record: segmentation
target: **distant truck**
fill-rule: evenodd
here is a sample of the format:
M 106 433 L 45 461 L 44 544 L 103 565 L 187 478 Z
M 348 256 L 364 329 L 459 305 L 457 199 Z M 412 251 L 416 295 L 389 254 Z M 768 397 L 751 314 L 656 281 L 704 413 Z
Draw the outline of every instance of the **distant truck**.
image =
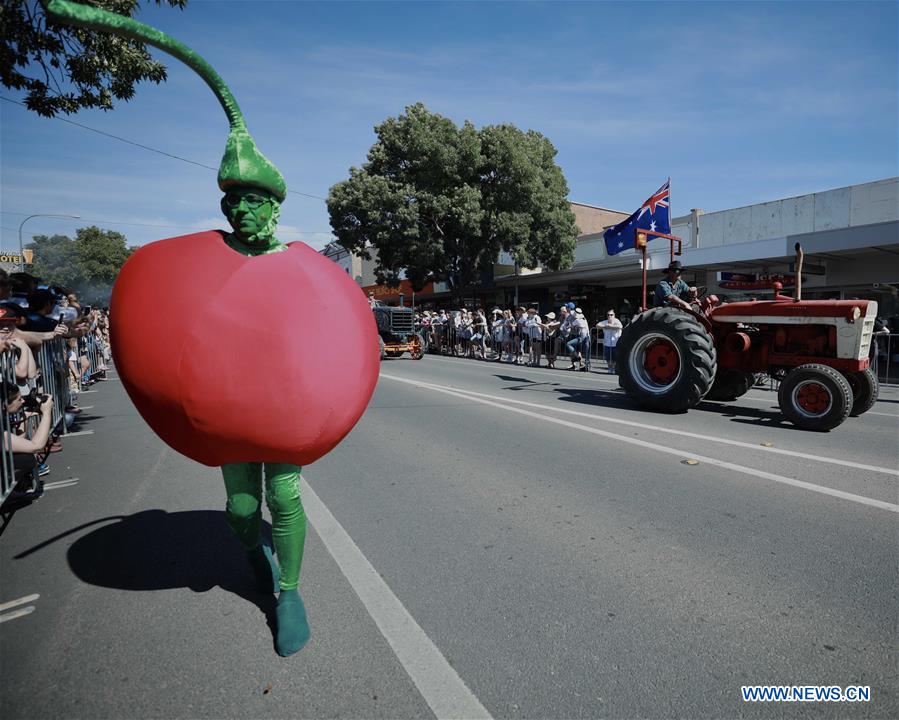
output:
M 408 351 L 412 359 L 419 360 L 424 356 L 424 349 L 420 335 L 414 330 L 414 314 L 411 308 L 387 306 L 379 304 L 371 307 L 377 324 L 381 351 L 381 358 L 389 357 L 393 358 L 400 357 Z

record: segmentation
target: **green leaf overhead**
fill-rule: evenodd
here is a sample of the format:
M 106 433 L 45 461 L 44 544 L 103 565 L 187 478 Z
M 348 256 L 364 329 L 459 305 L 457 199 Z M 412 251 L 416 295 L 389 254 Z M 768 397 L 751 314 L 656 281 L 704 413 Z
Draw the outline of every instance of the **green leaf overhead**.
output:
M 36 0 L 4 0 L 0 6 L 0 23 L 3 29 L 0 45 L 0 82 L 9 89 L 26 91 L 25 104 L 31 110 L 42 116 L 52 116 L 62 113 L 71 114 L 83 109 L 97 108 L 110 111 L 117 100 L 126 101 L 132 98 L 137 84 L 146 81 L 160 83 L 166 79 L 166 66 L 152 58 L 141 42 L 83 28 L 67 27 L 48 17 L 41 3 Z M 88 4 L 124 16 L 131 16 L 139 10 L 139 0 L 91 0 Z M 156 0 L 156 4 L 183 8 L 188 0 Z

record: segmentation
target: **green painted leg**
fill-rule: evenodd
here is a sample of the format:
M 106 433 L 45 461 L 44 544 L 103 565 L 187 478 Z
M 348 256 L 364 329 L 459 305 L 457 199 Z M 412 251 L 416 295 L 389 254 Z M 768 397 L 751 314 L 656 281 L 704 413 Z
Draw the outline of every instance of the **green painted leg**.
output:
M 227 494 L 226 517 L 230 526 L 247 551 L 248 559 L 255 575 L 259 592 L 272 593 L 278 590 L 279 582 L 279 569 L 272 556 L 271 550 L 261 539 L 261 503 L 262 481 L 261 465 L 257 463 L 239 463 L 222 466 L 222 470 Z
M 306 519 L 300 495 L 299 482 L 300 467 L 291 465 L 265 464 L 266 500 L 272 516 L 272 535 L 281 571 L 280 586 L 281 590 L 276 611 L 277 626 L 276 637 L 276 649 L 281 656 L 288 656 L 300 650 L 309 639 L 310 634 L 304 606 L 297 590 L 306 535 Z

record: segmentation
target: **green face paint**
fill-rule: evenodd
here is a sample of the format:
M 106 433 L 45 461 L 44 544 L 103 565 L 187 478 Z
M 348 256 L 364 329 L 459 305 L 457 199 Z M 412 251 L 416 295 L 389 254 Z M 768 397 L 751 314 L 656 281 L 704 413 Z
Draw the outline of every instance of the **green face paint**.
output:
M 280 212 L 280 204 L 269 192 L 252 187 L 234 187 L 227 192 L 221 202 L 221 208 L 234 232 L 234 237 L 241 243 L 248 246 L 251 251 L 264 251 L 280 244 L 274 236 Z

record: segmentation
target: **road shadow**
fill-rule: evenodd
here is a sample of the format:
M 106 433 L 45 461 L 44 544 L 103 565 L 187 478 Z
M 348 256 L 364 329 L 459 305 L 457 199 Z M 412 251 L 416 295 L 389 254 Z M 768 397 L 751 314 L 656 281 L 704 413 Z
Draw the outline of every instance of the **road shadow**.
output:
M 254 577 L 242 547 L 230 529 L 222 511 L 202 510 L 169 513 L 163 510 L 148 510 L 125 516 L 102 518 L 67 531 L 17 555 L 16 559 L 22 559 L 57 541 L 91 526 L 107 523 L 78 538 L 67 550 L 67 559 L 71 570 L 81 581 L 102 587 L 140 592 L 184 588 L 205 593 L 216 586 L 230 592 L 257 606 L 264 615 L 271 632 L 274 649 L 275 599 L 273 594 L 261 594 L 256 589 Z M 270 526 L 263 521 L 263 534 L 270 540 Z
M 703 412 L 717 414 L 734 422 L 801 432 L 807 432 L 788 422 L 779 409 L 768 409 L 740 406 L 722 402 L 703 401 L 690 410 L 672 413 L 658 412 L 659 415 L 682 414 L 689 412 Z M 598 389 L 556 389 L 562 401 L 588 405 L 593 407 L 629 410 L 643 410 L 638 404 L 628 398 L 623 392 Z
M 561 401 L 589 405 L 594 407 L 629 410 L 640 409 L 637 405 L 631 401 L 622 392 L 597 388 L 579 389 L 564 388 L 554 391 L 559 393 Z
M 527 378 L 498 374 L 494 374 L 495 377 L 505 382 L 517 383 L 516 385 L 502 388 L 504 390 L 520 390 L 543 386 L 556 386 L 562 384 L 559 382 L 542 382 Z

